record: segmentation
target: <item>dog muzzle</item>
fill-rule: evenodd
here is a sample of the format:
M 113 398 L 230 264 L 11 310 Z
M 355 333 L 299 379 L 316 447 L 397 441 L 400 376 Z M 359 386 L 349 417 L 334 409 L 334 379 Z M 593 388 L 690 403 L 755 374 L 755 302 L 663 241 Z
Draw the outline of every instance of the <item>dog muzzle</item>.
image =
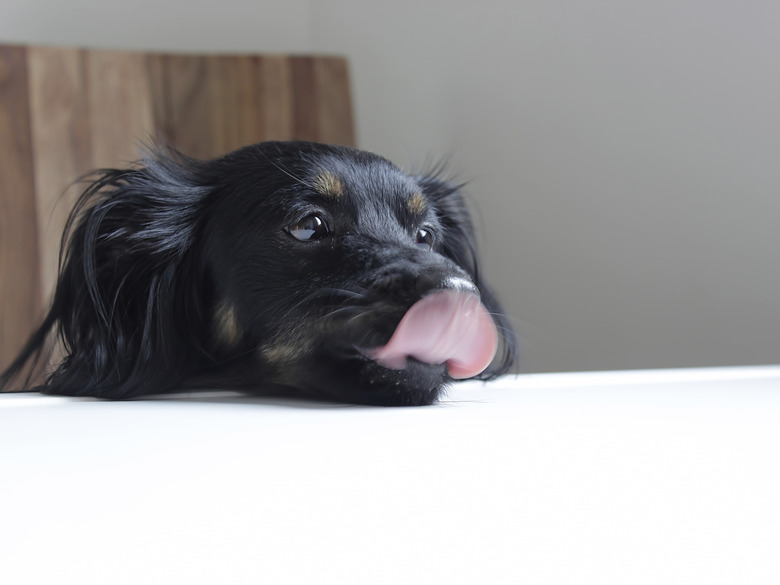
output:
M 497 351 L 498 337 L 494 322 L 477 295 L 459 290 L 440 290 L 423 298 L 412 306 L 404 315 L 388 343 L 367 352 L 368 356 L 384 367 L 399 370 L 404 369 L 409 358 L 428 364 L 446 364 L 449 376 L 456 379 L 465 379 L 478 375 L 489 366 Z

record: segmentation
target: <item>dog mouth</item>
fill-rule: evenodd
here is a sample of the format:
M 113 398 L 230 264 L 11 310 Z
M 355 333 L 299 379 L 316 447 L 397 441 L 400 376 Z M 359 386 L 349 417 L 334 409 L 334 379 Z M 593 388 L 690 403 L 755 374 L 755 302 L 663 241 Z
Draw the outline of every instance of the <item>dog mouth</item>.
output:
M 435 365 L 446 364 L 449 376 L 455 379 L 471 378 L 483 372 L 492 362 L 498 348 L 498 336 L 494 322 L 487 310 L 475 294 L 458 290 L 440 290 L 426 296 L 414 304 L 404 315 L 387 343 L 379 347 L 361 350 L 364 355 L 387 369 L 402 370 L 406 368 L 409 360 Z

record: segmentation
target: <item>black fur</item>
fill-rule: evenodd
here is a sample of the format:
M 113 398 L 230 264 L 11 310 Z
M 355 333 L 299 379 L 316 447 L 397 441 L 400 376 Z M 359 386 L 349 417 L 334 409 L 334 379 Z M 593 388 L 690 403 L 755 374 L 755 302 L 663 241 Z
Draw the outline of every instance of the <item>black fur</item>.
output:
M 502 343 L 492 366 L 479 377 L 486 380 L 508 371 L 515 360 L 515 340 L 507 319 L 479 272 L 470 218 L 460 189 L 436 177 L 410 176 L 379 156 L 347 148 L 300 142 L 270 142 L 252 145 L 212 161 L 196 161 L 173 151 L 157 149 L 132 169 L 97 171 L 71 214 L 63 240 L 60 275 L 50 311 L 12 365 L 0 376 L 0 388 L 6 387 L 25 370 L 43 361 L 55 331 L 66 355 L 39 390 L 47 393 L 122 399 L 197 386 L 288 389 L 310 396 L 354 403 L 418 406 L 435 402 L 449 380 L 445 367 L 412 361 L 401 371 L 384 368 L 357 350 L 385 344 L 406 310 L 424 295 L 443 286 L 448 276 L 467 277 L 475 286 L 498 328 Z M 330 231 L 319 239 L 300 241 L 293 234 L 310 234 L 295 228 L 315 227 L 312 213 L 324 220 Z M 322 178 L 336 178 L 335 193 L 322 195 Z M 408 200 L 417 191 L 425 205 L 410 206 Z M 434 235 L 433 250 L 427 249 L 426 233 Z

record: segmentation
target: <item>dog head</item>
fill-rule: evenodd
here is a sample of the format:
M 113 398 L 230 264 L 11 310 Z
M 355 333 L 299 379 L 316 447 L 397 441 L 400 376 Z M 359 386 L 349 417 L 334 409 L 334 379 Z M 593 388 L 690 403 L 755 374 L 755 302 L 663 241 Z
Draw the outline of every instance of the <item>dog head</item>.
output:
M 195 161 L 169 151 L 156 151 L 133 170 L 104 172 L 88 187 L 73 215 L 54 303 L 43 327 L 58 327 L 68 355 L 47 382 L 48 392 L 118 397 L 168 391 L 199 377 L 236 382 L 248 387 L 270 384 L 293 388 L 307 395 L 355 403 L 413 405 L 434 403 L 450 379 L 474 377 L 489 378 L 508 371 L 515 358 L 515 340 L 503 312 L 479 272 L 470 219 L 460 189 L 435 177 L 408 175 L 382 157 L 353 149 L 302 142 L 253 144 L 214 161 Z

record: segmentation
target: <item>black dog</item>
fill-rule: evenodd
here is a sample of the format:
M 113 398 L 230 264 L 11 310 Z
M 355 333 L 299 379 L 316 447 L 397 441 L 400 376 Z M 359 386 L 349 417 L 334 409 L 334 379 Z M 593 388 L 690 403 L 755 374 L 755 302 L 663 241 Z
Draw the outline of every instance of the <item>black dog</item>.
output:
M 48 393 L 121 399 L 197 386 L 288 389 L 310 396 L 354 403 L 390 405 L 423 405 L 435 402 L 451 378 L 492 378 L 509 370 L 515 359 L 515 339 L 506 317 L 479 273 L 470 219 L 459 189 L 437 178 L 407 175 L 382 157 L 353 149 L 302 142 L 269 142 L 248 146 L 219 159 L 203 162 L 160 148 L 132 169 L 98 171 L 72 211 L 63 240 L 60 274 L 51 310 L 0 380 L 0 389 L 43 358 L 53 332 L 57 332 L 66 356 L 39 390 Z

